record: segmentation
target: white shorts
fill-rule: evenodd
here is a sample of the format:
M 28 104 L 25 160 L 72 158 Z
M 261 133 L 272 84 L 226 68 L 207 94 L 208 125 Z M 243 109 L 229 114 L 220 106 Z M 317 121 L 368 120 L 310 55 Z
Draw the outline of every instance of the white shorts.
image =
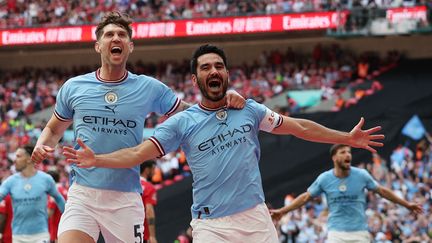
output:
M 100 231 L 106 242 L 143 242 L 143 233 L 144 211 L 142 199 L 139 193 L 131 192 L 123 192 L 91 188 L 79 185 L 74 183 L 69 190 L 64 212 L 59 223 L 58 237 L 64 232 L 70 230 L 78 230 L 86 233 L 93 238 L 96 243 Z
M 48 232 L 44 232 L 46 233 L 42 233 L 27 235 L 13 235 L 12 238 L 12 243 L 49 243 L 50 241 L 50 236 Z
M 277 243 L 279 242 L 276 230 L 267 207 L 264 203 L 258 205 L 251 209 L 229 216 L 212 219 L 193 219 L 191 222 L 193 241 L 195 243 L 217 243 L 221 242 L 242 243 L 260 242 L 271 243 Z
M 361 231 L 347 232 L 333 231 L 329 231 L 328 236 L 328 243 L 370 243 L 371 241 L 370 235 L 368 231 Z

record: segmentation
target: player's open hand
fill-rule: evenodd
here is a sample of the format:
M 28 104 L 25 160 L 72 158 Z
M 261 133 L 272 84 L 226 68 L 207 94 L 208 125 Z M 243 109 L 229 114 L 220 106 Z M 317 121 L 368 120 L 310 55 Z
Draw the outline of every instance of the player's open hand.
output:
M 408 209 L 415 213 L 415 214 L 419 214 L 423 213 L 423 209 L 421 204 L 417 203 L 410 203 L 408 207 Z
M 54 153 L 54 148 L 51 147 L 46 145 L 36 145 L 33 150 L 31 157 L 31 160 L 35 163 L 40 163 L 45 159 L 48 157 L 54 157 L 53 151 Z
M 240 95 L 237 91 L 233 90 L 228 90 L 226 94 L 227 107 L 230 108 L 239 109 L 243 109 L 245 105 L 246 102 L 243 96 Z
M 377 140 L 382 140 L 386 137 L 382 134 L 374 134 L 382 129 L 381 128 L 380 126 L 377 126 L 367 130 L 362 130 L 362 126 L 364 125 L 364 118 L 362 117 L 359 122 L 352 130 L 350 133 L 350 145 L 353 147 L 366 149 L 373 153 L 376 153 L 376 150 L 372 147 L 382 147 L 384 143 L 380 142 L 375 141 Z
M 78 145 L 82 148 L 79 150 L 77 150 L 71 147 L 65 146 L 63 148 L 63 155 L 67 158 L 66 162 L 69 163 L 73 163 L 77 165 L 78 167 L 85 168 L 96 166 L 96 160 L 95 155 L 92 149 L 86 145 L 84 143 L 81 139 L 78 138 L 77 141 Z
M 269 211 L 271 216 L 274 221 L 280 221 L 280 220 L 284 215 L 281 210 L 282 209 L 270 209 Z

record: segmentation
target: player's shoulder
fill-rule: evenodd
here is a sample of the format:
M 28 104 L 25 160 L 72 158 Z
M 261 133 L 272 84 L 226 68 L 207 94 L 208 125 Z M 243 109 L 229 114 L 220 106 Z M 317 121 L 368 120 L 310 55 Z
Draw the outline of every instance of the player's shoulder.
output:
M 355 167 L 351 166 L 351 171 L 353 174 L 360 175 L 368 175 L 369 173 L 366 169 L 362 168 Z
M 96 74 L 96 72 L 92 72 L 84 74 L 83 74 L 72 77 L 68 79 L 63 83 L 62 88 L 71 87 L 72 87 L 75 85 L 83 86 L 82 85 L 83 83 L 88 82 L 97 81 Z
M 318 179 L 329 179 L 333 177 L 335 177 L 333 171 L 333 169 L 329 169 L 329 170 L 322 172 L 318 177 Z
M 40 170 L 38 170 L 36 174 L 36 176 L 44 180 L 50 180 L 48 181 L 55 180 L 52 177 L 52 176 L 45 172 Z

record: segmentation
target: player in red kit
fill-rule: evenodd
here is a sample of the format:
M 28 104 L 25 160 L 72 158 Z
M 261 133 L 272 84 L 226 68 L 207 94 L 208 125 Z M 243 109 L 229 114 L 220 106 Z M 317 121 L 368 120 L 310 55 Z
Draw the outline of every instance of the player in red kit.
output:
M 155 222 L 155 214 L 154 207 L 157 203 L 156 190 L 153 185 L 150 181 L 152 176 L 153 176 L 156 165 L 156 161 L 150 160 L 146 161 L 140 165 L 140 173 L 141 177 L 140 179 L 143 191 L 142 198 L 145 210 L 144 231 L 144 243 L 157 243 L 156 237 Z
M 5 197 L 5 198 L 0 204 L 0 231 L 2 235 L 2 237 L 0 237 L 0 242 L 3 243 L 12 243 L 12 229 L 11 227 L 13 215 L 12 205 L 10 195 L 9 195 Z
M 54 200 L 51 196 L 48 201 L 48 212 L 49 216 L 48 223 L 51 243 L 53 243 L 57 242 L 57 235 L 58 227 L 62 213 L 61 212 L 58 208 Z M 59 181 L 59 175 L 57 171 L 48 171 L 47 173 L 52 176 L 56 184 L 57 189 L 59 192 L 64 198 L 66 201 L 67 195 L 67 188 L 62 185 Z

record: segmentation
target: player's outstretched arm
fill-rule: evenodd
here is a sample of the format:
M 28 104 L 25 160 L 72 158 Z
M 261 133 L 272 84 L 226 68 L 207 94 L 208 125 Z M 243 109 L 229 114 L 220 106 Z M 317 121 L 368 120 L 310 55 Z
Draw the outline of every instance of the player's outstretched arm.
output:
M 413 203 L 409 202 L 402 198 L 398 196 L 391 190 L 385 187 L 379 185 L 376 191 L 380 196 L 395 203 L 399 204 L 403 206 L 413 212 L 417 214 L 422 213 L 423 211 L 423 209 L 421 205 L 417 203 Z
M 108 154 L 100 154 L 96 155 L 92 149 L 83 143 L 85 142 L 78 138 L 77 141 L 81 148 L 79 151 L 71 147 L 66 146 L 62 149 L 64 149 L 63 154 L 67 159 L 66 161 L 69 163 L 75 163 L 79 167 L 87 168 L 90 167 L 121 168 L 129 168 L 138 165 L 147 160 L 153 159 L 161 155 L 157 148 L 151 141 L 147 140 L 140 144 L 134 147 L 122 149 Z
M 293 200 L 292 203 L 284 207 L 277 209 L 271 209 L 270 212 L 272 219 L 278 221 L 282 218 L 281 217 L 290 212 L 301 207 L 313 198 L 309 192 L 304 192 Z
M 362 117 L 357 125 L 349 132 L 344 132 L 331 129 L 310 120 L 304 119 L 300 119 L 283 116 L 283 123 L 278 127 L 274 129 L 272 133 L 277 134 L 290 134 L 308 141 L 325 143 L 340 144 L 345 144 L 351 146 L 351 147 L 367 149 L 371 152 L 377 152 L 373 147 L 382 147 L 383 143 L 376 141 L 384 139 L 384 134 L 375 134 L 382 129 L 378 126 L 366 130 L 362 130 L 364 123 L 364 118 Z

